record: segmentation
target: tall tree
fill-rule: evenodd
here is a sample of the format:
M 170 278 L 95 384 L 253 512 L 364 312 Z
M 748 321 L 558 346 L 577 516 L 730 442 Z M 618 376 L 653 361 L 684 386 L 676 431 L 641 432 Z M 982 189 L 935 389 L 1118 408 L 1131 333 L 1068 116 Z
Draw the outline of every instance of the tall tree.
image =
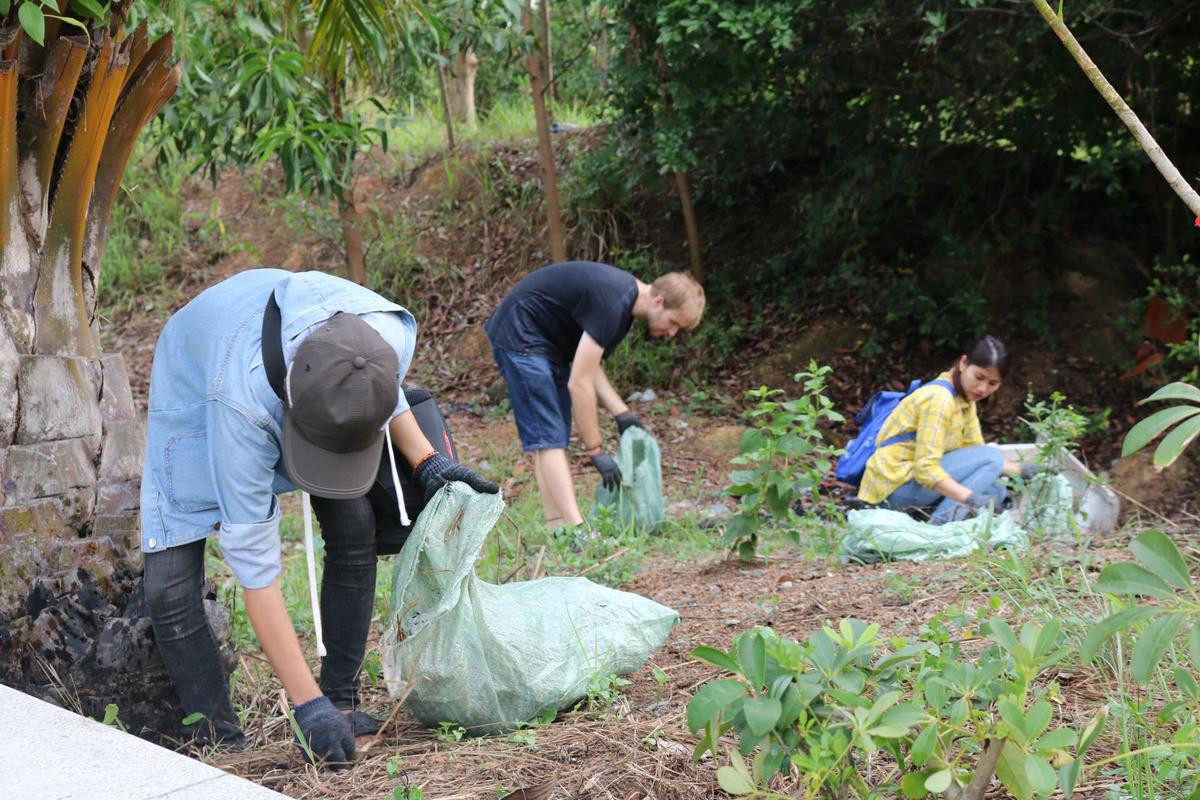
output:
M 522 12 L 522 25 L 530 40 L 525 62 L 529 78 L 534 106 L 547 212 L 547 229 L 552 258 L 558 263 L 567 259 L 560 203 L 558 195 L 555 159 L 550 133 L 549 117 L 546 106 L 546 87 L 539 50 L 535 43 L 533 15 L 528 0 L 526 0 Z
M 0 2 L 0 383 L 8 388 L 0 398 L 0 672 L 0 682 L 76 682 L 75 670 L 90 662 L 120 684 L 131 664 L 116 651 L 101 646 L 111 610 L 122 605 L 139 570 L 138 501 L 144 429 L 133 403 L 123 359 L 99 352 L 97 288 L 111 211 L 139 132 L 175 91 L 181 74 L 173 62 L 171 34 L 152 41 L 145 23 L 126 31 L 130 0 L 120 0 L 105 7 L 95 2 L 5 2 Z M 91 684 L 79 699 L 87 707 L 103 689 Z

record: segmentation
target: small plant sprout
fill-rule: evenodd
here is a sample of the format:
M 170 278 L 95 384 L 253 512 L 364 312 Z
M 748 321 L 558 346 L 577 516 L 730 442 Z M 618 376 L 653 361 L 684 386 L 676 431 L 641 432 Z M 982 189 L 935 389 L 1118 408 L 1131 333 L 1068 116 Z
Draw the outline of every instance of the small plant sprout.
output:
M 458 742 L 462 740 L 466 733 L 465 729 L 455 723 L 446 721 L 441 721 L 435 731 L 435 735 L 438 740 L 448 743 Z

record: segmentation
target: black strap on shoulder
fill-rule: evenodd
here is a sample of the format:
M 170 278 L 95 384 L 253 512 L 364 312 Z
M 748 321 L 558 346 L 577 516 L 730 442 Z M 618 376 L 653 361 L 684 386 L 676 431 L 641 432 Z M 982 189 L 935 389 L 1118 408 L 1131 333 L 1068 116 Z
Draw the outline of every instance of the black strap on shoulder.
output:
M 271 387 L 286 407 L 288 403 L 285 383 L 286 379 L 286 368 L 284 363 L 281 333 L 281 314 L 273 291 L 265 307 L 262 326 L 262 351 L 264 368 Z

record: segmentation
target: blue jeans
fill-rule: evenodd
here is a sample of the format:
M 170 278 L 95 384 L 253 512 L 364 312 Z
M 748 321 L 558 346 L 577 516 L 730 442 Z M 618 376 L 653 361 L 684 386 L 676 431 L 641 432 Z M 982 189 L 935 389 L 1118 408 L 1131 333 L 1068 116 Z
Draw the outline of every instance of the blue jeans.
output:
M 1003 453 L 997 448 L 985 445 L 962 448 L 945 453 L 939 465 L 956 481 L 972 491 L 991 499 L 997 509 L 1005 499 L 1006 489 L 998 483 L 1004 462 Z M 885 507 L 895 509 L 914 507 L 931 509 L 931 523 L 937 524 L 964 519 L 972 514 L 971 508 L 921 485 L 915 480 L 911 480 L 896 489 L 884 502 Z
M 571 397 L 567 386 L 570 373 L 569 366 L 554 363 L 544 356 L 513 353 L 498 347 L 492 347 L 495 361 L 505 381 L 522 448 L 526 452 L 549 449 L 565 449 L 570 441 L 572 413 Z

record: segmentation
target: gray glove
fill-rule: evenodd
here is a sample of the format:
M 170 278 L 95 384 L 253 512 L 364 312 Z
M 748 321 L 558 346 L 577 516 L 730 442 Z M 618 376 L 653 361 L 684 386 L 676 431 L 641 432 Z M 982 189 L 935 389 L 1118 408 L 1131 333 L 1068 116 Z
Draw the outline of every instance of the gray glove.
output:
M 1036 462 L 1029 462 L 1022 465 L 1020 476 L 1022 480 L 1028 482 L 1037 475 L 1046 473 L 1050 471 L 1050 466 Z
M 605 488 L 614 491 L 618 489 L 622 482 L 622 475 L 619 467 L 613 458 L 606 453 L 602 451 L 591 457 L 592 464 L 599 472 L 602 478 L 602 483 Z
M 295 720 L 314 760 L 326 762 L 335 770 L 348 768 L 355 756 L 354 735 L 348 718 L 325 696 L 319 696 L 291 710 Z M 305 758 L 309 759 L 309 753 L 301 746 Z
M 644 426 L 632 411 L 628 410 L 615 416 L 615 420 L 617 424 L 619 434 L 623 434 L 629 427 L 636 427 L 645 430 Z
M 419 465 L 414 474 L 415 479 L 424 491 L 424 497 L 426 504 L 440 488 L 450 482 L 461 481 L 477 492 L 495 494 L 500 490 L 498 485 L 485 479 L 469 468 L 453 461 L 439 453 L 435 453 Z
M 963 503 L 975 509 L 979 509 L 992 504 L 994 500 L 992 497 L 973 491 Z

